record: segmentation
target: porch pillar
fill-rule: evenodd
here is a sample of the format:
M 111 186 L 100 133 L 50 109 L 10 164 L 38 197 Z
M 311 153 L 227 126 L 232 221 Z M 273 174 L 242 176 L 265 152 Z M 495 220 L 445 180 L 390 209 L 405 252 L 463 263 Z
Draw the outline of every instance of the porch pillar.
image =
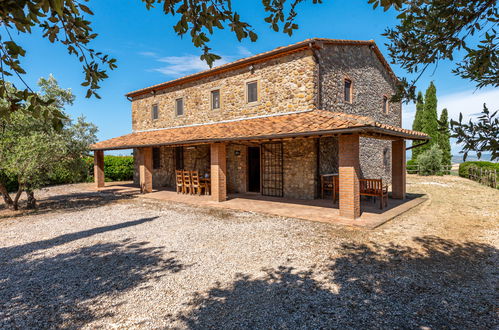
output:
M 339 205 L 340 216 L 347 217 L 353 219 L 360 217 L 361 213 L 360 204 L 359 177 L 360 177 L 359 150 L 359 134 L 352 134 L 350 135 L 339 135 Z
M 95 150 L 94 153 L 94 178 L 95 184 L 97 188 L 100 188 L 105 186 L 104 165 L 104 151 L 100 150 Z
M 404 139 L 392 140 L 392 198 L 401 199 L 405 199 L 406 195 L 406 144 Z
M 213 143 L 210 145 L 211 167 L 211 193 L 213 200 L 220 202 L 227 200 L 226 170 L 226 144 L 222 143 Z
M 142 148 L 138 148 L 139 166 L 139 171 L 140 185 L 141 193 L 148 193 L 152 192 L 152 175 L 153 171 L 152 166 L 153 162 L 152 157 L 152 147 L 144 147 Z

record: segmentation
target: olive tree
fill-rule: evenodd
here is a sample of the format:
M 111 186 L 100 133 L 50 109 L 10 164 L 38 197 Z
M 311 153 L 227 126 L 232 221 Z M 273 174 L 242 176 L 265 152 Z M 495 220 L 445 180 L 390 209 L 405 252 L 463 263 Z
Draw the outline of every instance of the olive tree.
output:
M 39 83 L 40 89 L 38 96 L 40 100 L 53 99 L 50 104 L 40 108 L 41 116 L 25 111 L 12 112 L 8 117 L 0 118 L 0 172 L 4 175 L 0 177 L 14 177 L 18 185 L 18 189 L 13 199 L 8 193 L 4 183 L 0 181 L 0 191 L 6 204 L 13 209 L 17 209 L 22 192 L 26 192 L 28 201 L 28 208 L 36 207 L 36 200 L 34 196 L 34 190 L 48 183 L 52 174 L 61 166 L 72 169 L 82 165 L 83 157 L 88 150 L 88 146 L 96 141 L 96 127 L 80 118 L 74 123 L 69 119 L 64 119 L 60 128 L 53 126 L 54 113 L 60 113 L 64 114 L 64 107 L 73 102 L 74 97 L 70 90 L 60 88 L 54 77 L 51 76 L 47 79 L 40 79 Z M 0 98 L 0 108 L 10 107 L 9 100 Z M 10 90 L 15 90 L 11 84 L 7 85 Z

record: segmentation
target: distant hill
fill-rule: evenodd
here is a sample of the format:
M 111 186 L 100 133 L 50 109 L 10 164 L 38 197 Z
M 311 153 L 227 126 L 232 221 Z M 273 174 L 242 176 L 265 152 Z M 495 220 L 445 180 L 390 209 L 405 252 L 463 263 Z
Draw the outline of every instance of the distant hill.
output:
M 491 155 L 489 154 L 483 154 L 481 158 L 479 160 L 477 156 L 472 155 L 468 155 L 466 161 L 479 161 L 477 160 L 486 161 L 491 161 Z M 462 163 L 463 161 L 463 155 L 461 154 L 457 155 L 452 156 L 452 163 Z M 497 162 L 497 161 L 498 160 L 494 161 Z

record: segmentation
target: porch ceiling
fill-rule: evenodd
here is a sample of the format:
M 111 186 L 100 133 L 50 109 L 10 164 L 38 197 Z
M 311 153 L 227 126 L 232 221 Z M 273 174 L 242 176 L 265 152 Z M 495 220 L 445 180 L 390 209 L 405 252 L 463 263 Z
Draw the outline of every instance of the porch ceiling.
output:
M 357 133 L 378 138 L 400 138 L 416 140 L 429 140 L 428 136 L 423 133 L 380 123 L 369 117 L 360 116 L 315 109 L 306 111 L 249 118 L 206 124 L 193 125 L 137 132 L 96 143 L 91 146 L 91 150 L 102 150 L 127 149 L 141 147 L 165 145 L 183 145 L 230 141 L 241 141 L 305 137 L 353 133 Z

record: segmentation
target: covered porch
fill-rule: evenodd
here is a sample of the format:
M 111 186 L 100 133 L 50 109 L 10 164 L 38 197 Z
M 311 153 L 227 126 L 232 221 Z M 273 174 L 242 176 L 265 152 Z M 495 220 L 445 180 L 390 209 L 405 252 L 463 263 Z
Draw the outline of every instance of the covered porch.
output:
M 405 139 L 427 140 L 424 134 L 374 122 L 370 118 L 318 110 L 264 117 L 227 122 L 135 133 L 93 145 L 95 182 L 98 188 L 104 187 L 104 150 L 134 148 L 138 167 L 138 182 L 140 191 L 148 197 L 164 200 L 259 212 L 329 222 L 333 220 L 348 222 L 355 221 L 359 226 L 363 221 L 369 227 L 389 219 L 391 214 L 399 214 L 400 210 L 415 204 L 414 198 L 406 202 Z M 153 192 L 153 149 L 162 146 L 207 149 L 207 170 L 211 183 L 211 196 L 194 196 L 178 194 L 172 191 L 162 190 Z M 320 145 L 320 139 L 334 137 L 337 142 L 337 152 L 334 159 L 339 177 L 338 191 L 339 200 L 336 204 L 330 199 L 305 199 L 293 198 L 294 194 L 289 192 L 307 189 L 312 190 L 312 198 L 318 197 L 317 189 L 319 170 L 310 175 L 305 158 L 320 157 L 320 151 L 312 152 L 307 156 L 295 158 L 297 163 L 285 178 L 283 168 L 289 167 L 283 154 L 283 145 L 304 141 L 305 146 Z M 361 138 L 377 139 L 390 143 L 391 151 L 390 171 L 391 175 L 391 192 L 388 207 L 382 211 L 369 201 L 361 201 L 359 180 L 364 177 L 361 169 L 360 158 Z M 231 157 L 238 154 L 233 145 L 244 146 L 247 154 L 250 148 L 269 146 L 261 150 L 260 168 L 270 168 L 261 173 L 259 194 L 250 193 L 248 177 L 241 181 L 246 189 L 231 189 L 231 181 L 235 173 L 231 166 L 250 176 L 250 169 L 231 165 Z M 319 158 L 310 168 L 319 167 Z M 280 145 L 281 151 L 273 151 L 274 146 Z M 270 157 L 263 154 L 267 149 L 271 150 Z M 315 144 L 308 141 L 319 141 Z

